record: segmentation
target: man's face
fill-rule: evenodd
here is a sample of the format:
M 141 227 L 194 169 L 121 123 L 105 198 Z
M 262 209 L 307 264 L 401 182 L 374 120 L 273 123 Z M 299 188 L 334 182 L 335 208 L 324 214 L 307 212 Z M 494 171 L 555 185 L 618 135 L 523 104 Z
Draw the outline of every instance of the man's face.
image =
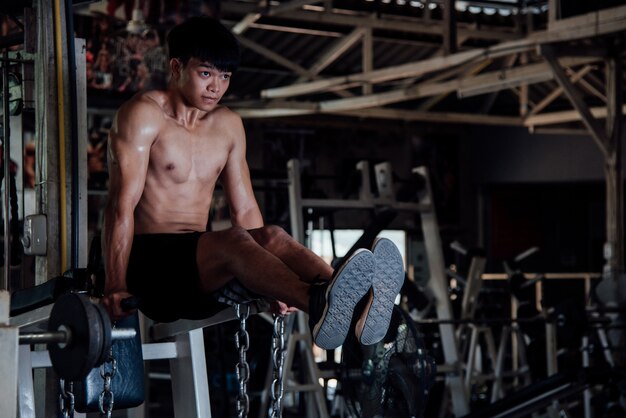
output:
M 208 62 L 203 62 L 195 58 L 191 58 L 184 67 L 179 60 L 173 59 L 171 63 L 175 79 L 178 87 L 180 91 L 189 104 L 201 110 L 208 111 L 213 110 L 227 90 L 229 86 L 231 76 L 230 72 L 222 71 L 216 68 Z

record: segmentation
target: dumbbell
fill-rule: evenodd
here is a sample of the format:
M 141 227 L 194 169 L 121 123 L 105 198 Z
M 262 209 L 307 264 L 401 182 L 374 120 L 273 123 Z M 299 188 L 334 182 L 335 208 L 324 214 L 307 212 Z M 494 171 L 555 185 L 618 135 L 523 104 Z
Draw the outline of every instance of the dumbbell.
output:
M 55 302 L 50 315 L 47 332 L 24 333 L 19 336 L 19 344 L 42 344 L 46 342 L 53 368 L 60 378 L 67 380 L 79 380 L 83 378 L 95 367 L 99 366 L 106 361 L 113 341 L 119 339 L 127 339 L 136 337 L 136 330 L 131 328 L 127 329 L 121 329 L 113 328 L 107 313 L 101 305 L 92 303 L 86 295 L 77 293 L 69 293 L 62 296 Z

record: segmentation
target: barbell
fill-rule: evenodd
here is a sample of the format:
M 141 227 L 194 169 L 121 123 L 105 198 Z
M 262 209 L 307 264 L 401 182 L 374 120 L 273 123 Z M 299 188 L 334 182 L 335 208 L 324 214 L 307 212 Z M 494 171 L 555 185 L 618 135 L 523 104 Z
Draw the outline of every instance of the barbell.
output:
M 85 377 L 94 367 L 98 367 L 107 360 L 113 340 L 135 338 L 137 331 L 131 328 L 118 329 L 113 327 L 107 313 L 101 305 L 92 303 L 86 295 L 77 293 L 69 293 L 58 298 L 52 309 L 48 323 L 48 332 L 19 333 L 19 344 L 47 344 L 51 362 L 53 368 L 60 378 L 67 380 L 79 380 Z

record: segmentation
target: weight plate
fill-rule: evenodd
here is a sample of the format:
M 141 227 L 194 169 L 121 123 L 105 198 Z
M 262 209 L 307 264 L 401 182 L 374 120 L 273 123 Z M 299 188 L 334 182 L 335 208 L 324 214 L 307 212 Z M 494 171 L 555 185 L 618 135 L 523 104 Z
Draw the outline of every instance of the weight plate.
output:
M 66 344 L 49 343 L 48 348 L 53 368 L 60 377 L 66 380 L 80 380 L 89 373 L 99 359 L 104 341 L 103 337 L 102 320 L 97 310 L 89 300 L 87 296 L 75 293 L 70 293 L 60 297 L 55 303 L 51 312 L 48 327 L 49 331 L 56 331 L 65 327 L 71 331 L 71 340 Z
M 101 348 L 100 354 L 96 362 L 95 366 L 97 367 L 104 363 L 107 360 L 112 343 L 111 335 L 112 325 L 108 314 L 105 309 L 101 305 L 97 304 L 92 304 L 98 314 L 100 318 L 101 322 L 103 341 Z

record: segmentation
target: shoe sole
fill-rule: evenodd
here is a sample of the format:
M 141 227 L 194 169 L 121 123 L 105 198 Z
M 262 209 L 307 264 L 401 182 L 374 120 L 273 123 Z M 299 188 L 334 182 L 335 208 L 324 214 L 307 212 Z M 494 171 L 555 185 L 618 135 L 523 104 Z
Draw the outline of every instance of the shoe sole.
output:
M 374 275 L 375 263 L 373 254 L 369 250 L 361 249 L 355 252 L 340 268 L 327 291 L 325 309 L 320 319 L 313 329 L 313 336 L 315 344 L 321 348 L 329 350 L 342 345 L 348 333 L 351 323 L 355 306 L 370 289 Z
M 396 298 L 404 282 L 405 274 L 403 259 L 396 245 L 387 238 L 378 238 L 372 248 L 376 264 L 374 277 L 372 282 L 373 300 L 367 311 L 363 329 L 360 335 L 360 342 L 365 345 L 372 345 L 382 340 L 386 334 L 389 326 Z

